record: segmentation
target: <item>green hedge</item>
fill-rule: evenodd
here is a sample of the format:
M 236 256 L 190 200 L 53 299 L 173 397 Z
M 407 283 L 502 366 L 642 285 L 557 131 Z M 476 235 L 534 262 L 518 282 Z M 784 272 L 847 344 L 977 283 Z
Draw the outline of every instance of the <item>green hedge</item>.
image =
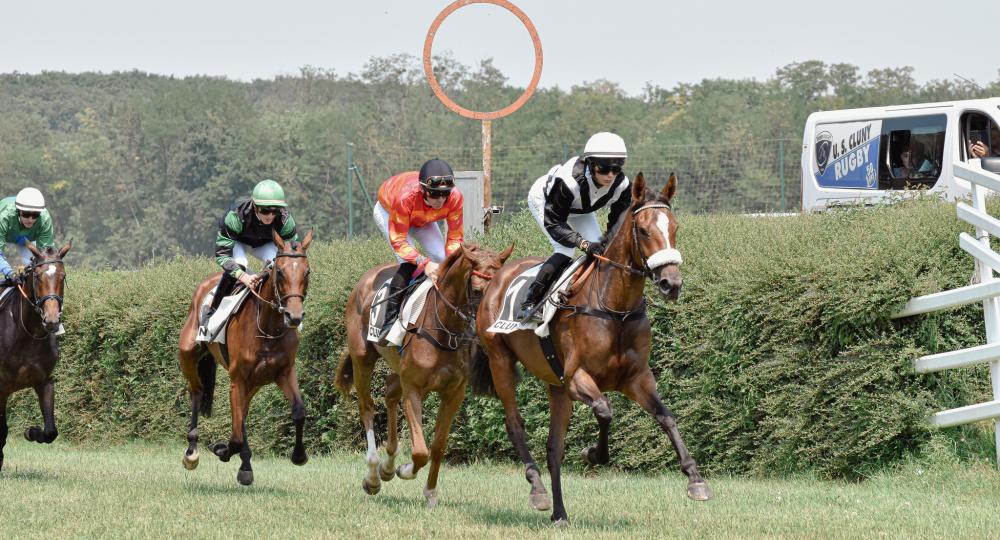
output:
M 676 415 L 687 444 L 705 472 L 767 475 L 807 471 L 826 477 L 858 477 L 899 460 L 945 449 L 948 456 L 987 458 L 991 433 L 981 425 L 932 433 L 925 420 L 932 411 L 989 400 L 988 370 L 984 367 L 919 376 L 911 364 L 918 355 L 984 344 L 981 309 L 975 306 L 897 321 L 888 318 L 912 296 L 968 284 L 973 270 L 972 259 L 958 248 L 957 233 L 969 228 L 957 220 L 953 205 L 923 199 L 891 207 L 791 217 L 680 216 L 679 244 L 684 256 L 684 290 L 680 302 L 653 301 L 654 349 L 651 361 L 663 398 Z M 181 455 L 190 405 L 176 361 L 176 341 L 195 284 L 214 269 L 210 260 L 186 258 L 132 272 L 88 272 L 71 268 L 67 287 L 62 358 L 57 368 L 57 419 L 62 436 L 97 446 L 137 438 L 172 441 Z M 331 383 L 343 342 L 343 307 L 354 281 L 368 268 L 389 259 L 388 249 L 380 239 L 318 244 L 309 252 L 313 271 L 298 369 L 308 413 L 307 446 L 311 452 L 360 447 L 362 439 L 354 398 L 343 402 Z M 615 394 L 611 444 L 613 466 L 650 471 L 677 466 L 669 441 L 639 407 Z M 450 460 L 513 459 L 498 400 L 469 396 L 456 422 L 449 448 Z M 287 451 L 291 444 L 290 406 L 273 385 L 255 397 L 249 418 L 249 441 L 258 451 Z M 518 392 L 535 458 L 543 462 L 548 415 L 543 387 L 527 375 Z M 544 254 L 548 248 L 530 218 L 523 214 L 495 229 L 485 244 L 498 249 L 517 238 L 516 256 Z M 579 403 L 568 440 L 567 463 L 579 465 L 578 450 L 594 442 L 597 428 L 590 412 Z M 228 395 L 225 374 L 220 371 L 215 418 L 203 420 L 203 442 L 228 438 Z M 33 394 L 21 391 L 12 401 L 12 432 L 39 418 Z M 383 368 L 374 386 L 381 393 Z M 433 404 L 424 421 L 432 425 Z M 377 419 L 384 430 L 384 410 Z

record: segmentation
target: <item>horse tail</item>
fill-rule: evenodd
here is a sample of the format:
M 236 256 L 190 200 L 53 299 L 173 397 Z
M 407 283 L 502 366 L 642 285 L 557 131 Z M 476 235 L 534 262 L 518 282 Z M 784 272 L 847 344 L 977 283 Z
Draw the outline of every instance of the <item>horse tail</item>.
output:
M 335 377 L 334 384 L 339 391 L 346 397 L 349 393 L 352 386 L 354 377 L 353 370 L 353 362 L 348 347 L 345 346 L 341 354 Z
M 497 398 L 488 356 L 482 346 L 477 345 L 471 364 L 469 380 L 469 386 L 474 395 L 493 397 Z
M 206 417 L 211 417 L 213 410 L 214 394 L 216 383 L 216 374 L 217 366 L 212 357 L 206 355 L 199 359 L 197 367 L 198 374 L 202 384 L 202 390 L 200 406 L 200 413 Z

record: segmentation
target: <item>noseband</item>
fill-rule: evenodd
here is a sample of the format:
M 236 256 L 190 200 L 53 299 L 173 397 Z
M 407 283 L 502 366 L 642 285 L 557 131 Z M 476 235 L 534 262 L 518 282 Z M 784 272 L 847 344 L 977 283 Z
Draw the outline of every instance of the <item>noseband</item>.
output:
M 37 313 L 42 317 L 43 311 L 42 307 L 47 300 L 51 299 L 55 299 L 58 304 L 60 313 L 62 312 L 64 300 L 62 295 L 54 294 L 49 294 L 38 297 L 36 292 L 37 282 L 34 275 L 32 275 L 31 298 L 18 286 L 22 294 L 32 305 Z M 33 274 L 35 269 L 48 264 L 64 264 L 63 260 L 44 260 L 39 262 L 33 263 L 26 269 Z

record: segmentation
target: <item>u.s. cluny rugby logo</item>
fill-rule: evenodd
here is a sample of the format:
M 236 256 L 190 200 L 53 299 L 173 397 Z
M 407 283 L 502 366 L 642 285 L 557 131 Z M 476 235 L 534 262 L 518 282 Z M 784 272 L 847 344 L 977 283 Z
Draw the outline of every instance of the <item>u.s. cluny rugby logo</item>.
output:
M 818 168 L 820 175 L 824 174 L 826 169 L 829 164 L 832 147 L 832 134 L 827 131 L 823 131 L 816 136 L 815 151 L 815 155 Z

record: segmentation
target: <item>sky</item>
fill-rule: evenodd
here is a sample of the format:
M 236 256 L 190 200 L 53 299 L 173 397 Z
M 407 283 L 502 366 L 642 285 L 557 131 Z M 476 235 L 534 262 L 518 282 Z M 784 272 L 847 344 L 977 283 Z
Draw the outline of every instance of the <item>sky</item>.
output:
M 994 0 L 963 4 L 926 0 L 812 2 L 808 1 L 512 0 L 532 20 L 540 36 L 545 59 L 540 86 L 566 88 L 599 79 L 611 80 L 635 96 L 649 83 L 667 88 L 708 78 L 770 78 L 778 67 L 811 59 L 856 64 L 864 72 L 874 68 L 912 66 L 917 82 L 961 76 L 984 84 L 998 79 L 999 64 L 993 51 L 993 25 L 1000 20 L 1000 2 Z M 371 57 L 407 53 L 420 58 L 427 29 L 449 0 L 370 0 L 357 2 L 304 0 L 170 0 L 7 0 L 0 14 L 0 73 L 76 72 L 137 70 L 166 75 L 213 75 L 245 80 L 295 74 L 305 65 L 335 70 L 337 74 L 358 73 Z M 489 58 L 519 87 L 529 82 L 535 60 L 527 31 L 514 16 L 498 6 L 475 4 L 460 8 L 443 23 L 435 39 L 434 54 L 448 51 L 459 61 L 472 65 Z

